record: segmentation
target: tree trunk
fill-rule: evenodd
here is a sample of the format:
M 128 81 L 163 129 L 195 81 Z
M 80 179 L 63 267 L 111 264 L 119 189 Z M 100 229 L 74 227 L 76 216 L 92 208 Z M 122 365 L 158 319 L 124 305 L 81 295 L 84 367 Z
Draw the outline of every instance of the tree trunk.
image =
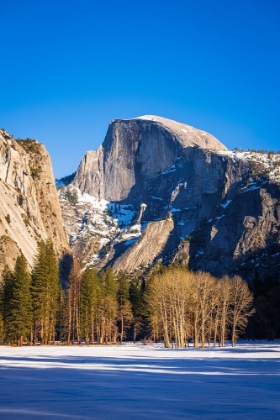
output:
M 122 314 L 121 317 L 121 328 L 120 339 L 121 344 L 123 340 L 124 330 L 124 318 Z
M 236 323 L 234 322 L 232 326 L 232 337 L 231 342 L 233 348 L 235 345 L 235 341 L 236 327 Z

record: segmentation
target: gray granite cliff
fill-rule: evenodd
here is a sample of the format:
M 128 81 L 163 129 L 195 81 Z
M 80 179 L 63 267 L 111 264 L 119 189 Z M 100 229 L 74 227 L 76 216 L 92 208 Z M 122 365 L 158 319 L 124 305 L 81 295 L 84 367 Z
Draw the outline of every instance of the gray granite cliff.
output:
M 81 201 L 78 207 L 71 207 L 61 192 L 61 201 L 64 214 L 73 215 L 64 217 L 73 249 L 89 265 L 100 267 L 112 265 L 115 271 L 122 269 L 130 272 L 148 267 L 160 259 L 165 263 L 176 262 L 187 263 L 191 269 L 209 271 L 217 276 L 237 273 L 248 279 L 257 274 L 262 276 L 275 275 L 279 272 L 280 256 L 280 155 L 252 152 L 230 151 L 211 135 L 181 123 L 154 116 L 145 116 L 129 120 L 115 120 L 111 122 L 103 144 L 97 151 L 89 151 L 82 160 L 71 187 L 77 190 Z M 96 197 L 95 205 L 88 199 L 82 197 Z

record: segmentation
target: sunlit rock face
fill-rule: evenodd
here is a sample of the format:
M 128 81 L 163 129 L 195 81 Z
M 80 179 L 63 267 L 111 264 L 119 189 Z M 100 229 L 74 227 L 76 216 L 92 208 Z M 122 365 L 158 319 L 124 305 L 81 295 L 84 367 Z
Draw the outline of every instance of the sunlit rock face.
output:
M 69 249 L 67 235 L 64 227 L 50 159 L 47 151 L 43 145 L 34 140 L 25 141 L 21 140 L 16 141 L 4 130 L 0 130 L 0 273 L 6 264 L 12 269 L 15 263 L 16 258 L 21 250 L 27 259 L 28 263 L 32 266 L 37 249 L 37 242 L 42 239 L 52 238 L 58 255 Z
M 145 116 L 129 120 L 115 120 L 111 122 L 103 144 L 98 150 L 88 152 L 82 160 L 71 187 L 78 191 L 79 203 L 72 208 L 61 191 L 63 214 L 76 214 L 74 223 L 65 218 L 74 252 L 81 256 L 85 263 L 99 268 L 112 265 L 115 271 L 123 269 L 129 272 L 147 268 L 160 259 L 165 263 L 176 262 L 186 263 L 193 269 L 209 271 L 218 276 L 225 274 L 239 274 L 249 279 L 258 274 L 262 276 L 273 275 L 279 272 L 280 256 L 279 246 L 280 240 L 280 156 L 253 152 L 228 151 L 219 141 L 209 134 L 181 123 L 154 116 Z M 95 197 L 93 203 L 85 197 Z M 84 213 L 79 206 L 86 208 Z

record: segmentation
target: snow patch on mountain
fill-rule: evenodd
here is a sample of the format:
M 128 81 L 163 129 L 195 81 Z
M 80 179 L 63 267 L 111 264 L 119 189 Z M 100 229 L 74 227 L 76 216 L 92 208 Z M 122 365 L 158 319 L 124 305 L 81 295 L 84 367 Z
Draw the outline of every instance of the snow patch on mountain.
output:
M 142 234 L 144 227 L 140 224 L 133 223 L 136 213 L 132 206 L 107 201 L 103 199 L 99 199 L 83 192 L 71 184 L 58 189 L 59 198 L 64 218 L 64 222 L 69 236 L 69 241 L 73 251 L 77 247 L 76 253 L 82 256 L 83 260 L 86 265 L 96 265 L 108 250 L 108 248 L 120 243 L 127 247 L 137 240 Z

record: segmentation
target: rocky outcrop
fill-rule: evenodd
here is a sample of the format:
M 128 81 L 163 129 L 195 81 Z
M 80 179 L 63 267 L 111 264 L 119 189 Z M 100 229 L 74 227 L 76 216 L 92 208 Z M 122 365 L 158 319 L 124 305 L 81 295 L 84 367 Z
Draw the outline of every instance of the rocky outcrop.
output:
M 218 276 L 225 274 L 240 274 L 249 280 L 255 276 L 279 275 L 280 255 L 280 155 L 251 152 L 229 151 L 211 135 L 183 124 L 153 116 L 146 116 L 130 120 L 114 120 L 110 125 L 102 146 L 95 152 L 88 152 L 82 161 L 74 179 L 74 186 L 81 196 L 86 193 L 103 203 L 104 207 L 99 210 L 97 203 L 88 205 L 85 216 L 76 216 L 76 231 L 72 238 L 72 245 L 77 254 L 82 250 L 83 262 L 100 268 L 111 264 L 116 272 L 122 268 L 129 272 L 136 268 L 150 266 L 160 258 L 164 263 L 177 262 L 186 263 L 194 270 L 208 271 Z M 103 220 L 103 227 L 95 222 L 97 212 L 99 220 Z M 129 210 L 130 218 L 125 216 Z
M 0 130 L 0 248 L 0 272 L 6 263 L 12 269 L 20 249 L 27 259 L 28 263 L 32 265 L 37 246 L 37 241 L 51 236 L 58 255 L 68 249 L 68 239 L 63 224 L 60 207 L 54 181 L 51 162 L 45 147 L 35 140 L 14 140 L 5 130 Z
M 238 274 L 247 279 L 251 279 L 257 274 L 262 278 L 269 276 L 279 279 L 280 257 L 280 185 L 267 181 L 252 186 L 241 188 L 224 209 L 215 219 L 201 226 L 194 232 L 189 244 L 188 260 L 190 268 L 210 271 L 217 275 L 230 274 Z M 176 258 L 180 260 L 180 251 Z
M 117 272 L 122 270 L 126 272 L 132 272 L 136 269 L 140 268 L 149 267 L 153 263 L 156 258 L 160 258 L 162 252 L 169 238 L 170 234 L 174 227 L 174 224 L 172 220 L 163 220 L 161 221 L 149 223 L 143 234 L 137 242 L 133 244 L 130 248 L 119 257 L 113 265 L 113 270 Z

